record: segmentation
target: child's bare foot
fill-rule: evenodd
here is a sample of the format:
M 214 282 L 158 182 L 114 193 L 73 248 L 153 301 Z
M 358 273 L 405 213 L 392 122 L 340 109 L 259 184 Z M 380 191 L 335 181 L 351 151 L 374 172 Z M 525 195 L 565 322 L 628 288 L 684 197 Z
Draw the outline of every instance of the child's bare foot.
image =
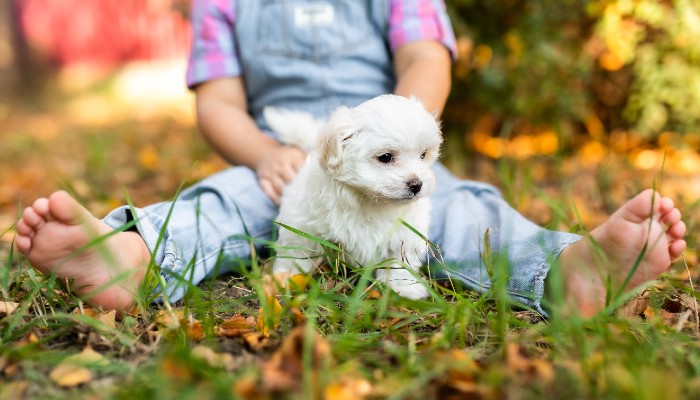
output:
M 686 232 L 686 226 L 681 220 L 681 213 L 674 205 L 672 200 L 647 189 L 629 201 L 619 209 L 603 224 L 590 233 L 591 238 L 584 238 L 565 249 L 560 256 L 560 260 L 568 300 L 585 316 L 591 316 L 605 306 L 607 280 L 610 279 L 612 290 L 619 291 L 627 276 L 634 266 L 645 245 L 647 246 L 635 272 L 625 289 L 630 289 L 654 279 L 667 270 L 673 260 L 680 256 L 685 249 L 686 243 L 682 238 Z M 596 242 L 598 248 L 590 242 Z
M 71 287 L 76 294 L 92 305 L 119 311 L 128 311 L 133 304 L 150 258 L 149 250 L 137 232 L 125 232 L 117 233 L 97 243 L 89 244 L 93 239 L 115 232 L 111 228 L 96 218 L 65 192 L 59 191 L 46 198 L 37 199 L 32 206 L 25 209 L 16 226 L 17 235 L 15 239 L 16 248 L 27 258 L 36 269 L 43 273 L 53 273 L 63 280 L 72 281 Z

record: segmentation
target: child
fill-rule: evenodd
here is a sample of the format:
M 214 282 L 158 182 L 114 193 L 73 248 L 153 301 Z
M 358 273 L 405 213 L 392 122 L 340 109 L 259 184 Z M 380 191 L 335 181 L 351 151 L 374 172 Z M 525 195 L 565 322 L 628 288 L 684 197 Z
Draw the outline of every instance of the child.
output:
M 165 293 L 173 302 L 185 294 L 176 277 L 184 277 L 196 283 L 214 271 L 225 272 L 226 260 L 250 258 L 249 242 L 237 238 L 246 232 L 257 238 L 270 239 L 280 194 L 304 161 L 304 151 L 278 143 L 261 116 L 263 106 L 271 105 L 305 111 L 323 119 L 338 105 L 352 106 L 386 92 L 419 97 L 428 110 L 440 114 L 450 89 L 450 62 L 454 54 L 454 36 L 441 0 L 408 0 L 309 2 L 302 1 L 264 2 L 249 0 L 199 0 L 193 6 L 194 38 L 187 83 L 195 90 L 199 128 L 215 150 L 236 167 L 217 173 L 181 193 L 177 201 L 135 209 L 119 208 L 100 221 L 63 191 L 38 200 L 26 210 L 17 225 L 16 247 L 39 271 L 73 279 L 76 293 L 96 306 L 123 311 L 130 307 L 152 256 L 166 281 Z M 604 307 L 606 277 L 599 273 L 591 244 L 577 235 L 546 230 L 528 221 L 507 204 L 494 187 L 478 182 L 459 180 L 440 165 L 435 168 L 437 188 L 432 197 L 431 226 L 427 236 L 438 245 L 449 269 L 442 273 L 482 291 L 491 285 L 482 266 L 480 242 L 488 228 L 492 252 L 506 255 L 511 268 L 508 289 L 514 299 L 543 313 L 540 302 L 551 261 L 556 258 L 563 274 L 568 301 L 589 316 Z M 658 277 L 685 250 L 685 226 L 671 200 L 648 190 L 629 201 L 591 234 L 602 250 L 613 287 L 620 287 L 647 240 L 650 245 L 628 288 Z M 111 235 L 98 246 L 82 249 L 92 238 L 109 233 L 133 220 L 137 229 Z M 114 280 L 118 282 L 94 294 L 95 289 Z M 162 244 L 156 247 L 162 232 Z

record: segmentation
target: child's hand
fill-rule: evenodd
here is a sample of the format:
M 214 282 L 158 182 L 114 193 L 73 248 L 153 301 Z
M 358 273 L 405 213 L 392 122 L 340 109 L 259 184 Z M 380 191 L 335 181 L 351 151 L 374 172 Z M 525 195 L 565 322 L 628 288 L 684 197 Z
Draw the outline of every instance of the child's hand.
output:
M 295 176 L 305 161 L 306 153 L 298 147 L 292 146 L 282 146 L 276 148 L 268 153 L 260 162 L 256 168 L 260 186 L 275 204 L 279 205 L 281 196 L 284 188 Z

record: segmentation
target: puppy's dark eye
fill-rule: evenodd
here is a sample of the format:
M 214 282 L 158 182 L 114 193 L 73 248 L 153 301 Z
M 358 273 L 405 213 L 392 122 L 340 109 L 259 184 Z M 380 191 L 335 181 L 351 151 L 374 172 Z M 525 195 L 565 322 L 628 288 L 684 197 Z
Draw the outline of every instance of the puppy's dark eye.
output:
M 421 159 L 425 159 L 427 151 L 424 151 L 421 155 L 420 157 Z
M 390 163 L 393 159 L 393 155 L 390 153 L 384 153 L 384 154 L 377 156 L 377 160 L 382 163 Z

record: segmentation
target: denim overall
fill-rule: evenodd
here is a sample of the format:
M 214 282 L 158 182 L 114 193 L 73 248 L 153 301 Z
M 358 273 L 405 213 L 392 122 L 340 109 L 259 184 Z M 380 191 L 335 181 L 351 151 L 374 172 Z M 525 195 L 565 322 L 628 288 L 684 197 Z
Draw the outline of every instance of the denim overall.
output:
M 236 8 L 235 36 L 251 115 L 264 131 L 268 130 L 261 113 L 264 106 L 272 105 L 309 112 L 322 119 L 339 105 L 354 106 L 372 97 L 391 92 L 395 84 L 391 52 L 386 39 L 389 19 L 389 1 L 365 0 L 302 1 L 286 0 L 238 0 Z M 172 302 L 182 298 L 186 289 L 182 279 L 195 284 L 213 273 L 234 269 L 250 260 L 250 245 L 245 236 L 251 235 L 261 244 L 272 238 L 277 208 L 259 187 L 255 172 L 246 167 L 232 167 L 205 179 L 182 192 L 174 203 L 166 202 L 135 209 L 135 216 L 127 206 L 112 211 L 103 221 L 115 229 L 135 218 L 137 229 L 152 252 L 166 282 L 165 293 Z M 439 246 L 441 260 L 429 260 L 431 277 L 446 278 L 480 291 L 488 290 L 491 285 L 482 255 L 485 249 L 484 238 L 488 230 L 490 252 L 506 257 L 510 268 L 508 288 L 513 300 L 543 313 L 540 303 L 550 260 L 557 257 L 564 248 L 580 238 L 576 235 L 546 230 L 528 221 L 504 201 L 496 188 L 488 184 L 457 179 L 440 163 L 434 167 L 438 186 L 433 195 L 429 239 Z

